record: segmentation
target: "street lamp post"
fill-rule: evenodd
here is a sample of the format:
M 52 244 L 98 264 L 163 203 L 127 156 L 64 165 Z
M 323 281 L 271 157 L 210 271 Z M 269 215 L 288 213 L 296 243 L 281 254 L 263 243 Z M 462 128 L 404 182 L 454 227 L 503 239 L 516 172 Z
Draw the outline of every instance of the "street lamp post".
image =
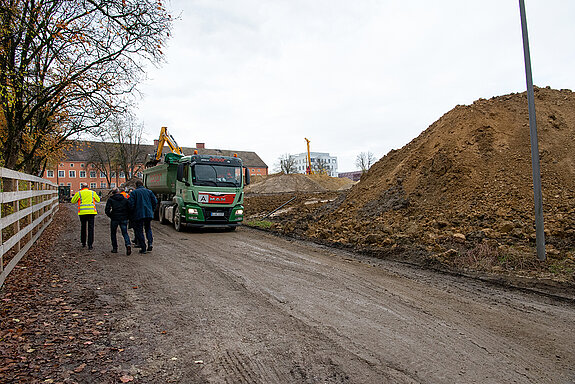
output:
M 540 160 L 539 155 L 534 95 L 531 67 L 527 26 L 524 0 L 519 0 L 524 52 L 525 69 L 526 75 L 529 117 L 532 169 L 533 179 L 534 197 L 536 232 L 536 240 L 537 256 L 540 261 L 544 261 L 546 257 L 545 252 L 545 242 L 542 197 L 541 179 L 540 170 Z

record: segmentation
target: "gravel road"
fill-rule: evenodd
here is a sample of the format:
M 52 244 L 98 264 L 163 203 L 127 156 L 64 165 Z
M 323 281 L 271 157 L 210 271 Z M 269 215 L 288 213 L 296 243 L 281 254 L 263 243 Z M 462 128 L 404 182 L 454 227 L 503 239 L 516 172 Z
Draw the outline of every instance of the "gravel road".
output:
M 126 256 L 122 245 L 118 254 L 109 253 L 108 219 L 100 214 L 96 219 L 97 230 L 95 250 L 87 252 L 80 249 L 76 229 L 61 240 L 72 251 L 78 251 L 78 261 L 86 261 L 82 279 L 93 289 L 93 297 L 106 307 L 113 325 L 110 337 L 113 343 L 120 346 L 135 382 L 148 383 L 180 382 L 184 383 L 575 383 L 575 303 L 532 293 L 505 289 L 465 278 L 446 275 L 363 257 L 299 241 L 285 239 L 242 226 L 236 232 L 212 231 L 186 231 L 179 234 L 170 226 L 153 223 L 155 240 L 153 252 Z M 73 206 L 68 206 L 74 224 Z

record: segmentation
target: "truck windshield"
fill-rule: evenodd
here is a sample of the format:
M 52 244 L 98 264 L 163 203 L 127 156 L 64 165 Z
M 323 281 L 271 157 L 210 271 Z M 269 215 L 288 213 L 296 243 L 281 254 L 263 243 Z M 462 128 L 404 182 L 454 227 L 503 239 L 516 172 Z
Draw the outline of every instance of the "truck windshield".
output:
M 203 186 L 234 187 L 241 187 L 241 167 L 225 165 L 201 164 L 197 164 L 193 167 L 192 174 L 192 181 L 194 185 Z

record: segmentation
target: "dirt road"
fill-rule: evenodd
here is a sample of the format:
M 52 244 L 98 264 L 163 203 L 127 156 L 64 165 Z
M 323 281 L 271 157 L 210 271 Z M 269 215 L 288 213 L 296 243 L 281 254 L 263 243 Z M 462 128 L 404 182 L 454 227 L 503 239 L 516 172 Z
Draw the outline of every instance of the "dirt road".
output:
M 568 383 L 575 382 L 575 304 L 529 293 L 503 289 L 463 278 L 448 276 L 357 256 L 298 241 L 291 241 L 243 227 L 234 232 L 206 231 L 177 233 L 172 227 L 153 222 L 155 239 L 153 252 L 126 256 L 121 245 L 119 254 L 109 253 L 108 219 L 103 214 L 97 217 L 97 238 L 94 251 L 87 252 L 79 246 L 73 207 L 64 205 L 68 210 L 75 229 L 62 235 L 60 246 L 76 256 L 83 269 L 80 276 L 62 276 L 83 285 L 84 296 L 99 303 L 107 311 L 112 324 L 110 337 L 114 345 L 122 346 L 125 366 L 136 382 L 147 383 Z

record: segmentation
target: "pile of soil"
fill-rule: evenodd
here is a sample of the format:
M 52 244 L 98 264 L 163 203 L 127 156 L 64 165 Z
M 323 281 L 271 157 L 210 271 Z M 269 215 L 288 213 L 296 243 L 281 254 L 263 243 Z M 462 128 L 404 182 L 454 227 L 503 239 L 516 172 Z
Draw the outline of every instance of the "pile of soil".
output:
M 262 177 L 254 178 L 251 183 L 245 190 L 246 194 L 253 193 L 259 194 L 272 193 L 301 192 L 322 192 L 349 189 L 354 183 L 352 180 L 345 178 L 335 178 L 325 175 L 285 174 L 281 173 Z
M 572 91 L 536 88 L 535 97 L 541 164 L 547 255 L 546 262 L 537 262 L 535 247 L 534 212 L 528 109 L 526 93 L 513 94 L 475 101 L 472 105 L 459 105 L 444 115 L 410 143 L 398 150 L 393 150 L 375 164 L 351 190 L 309 212 L 306 208 L 299 217 L 293 218 L 293 211 L 283 218 L 279 214 L 274 218 L 273 231 L 344 247 L 350 247 L 384 257 L 403 259 L 456 269 L 544 277 L 574 282 L 575 258 L 574 246 L 575 224 L 575 96 Z

